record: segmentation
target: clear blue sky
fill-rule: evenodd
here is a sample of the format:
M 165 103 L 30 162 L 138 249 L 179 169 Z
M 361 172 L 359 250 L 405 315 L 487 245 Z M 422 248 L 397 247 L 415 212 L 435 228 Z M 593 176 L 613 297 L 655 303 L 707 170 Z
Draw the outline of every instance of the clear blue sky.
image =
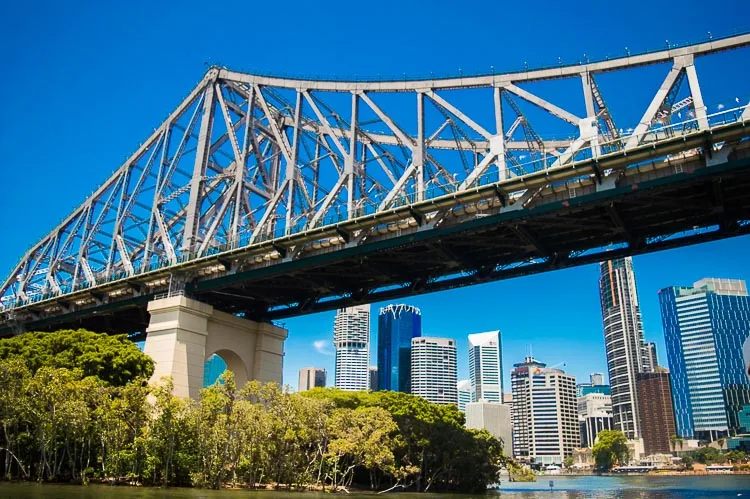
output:
M 626 46 L 633 52 L 704 39 L 708 30 L 717 36 L 750 29 L 750 1 L 652 1 L 646 8 L 625 2 L 605 2 L 589 8 L 556 1 L 518 2 L 413 2 L 385 0 L 378 2 L 288 2 L 277 4 L 253 2 L 181 2 L 179 9 L 154 2 L 0 2 L 0 54 L 4 70 L 0 79 L 0 269 L 3 279 L 24 251 L 86 198 L 162 121 L 201 77 L 208 62 L 242 70 L 332 76 L 410 76 L 507 69 L 579 60 L 585 54 L 592 59 L 623 53 Z M 460 375 L 467 376 L 465 334 L 494 329 L 502 329 L 506 379 L 512 363 L 520 361 L 531 343 L 535 356 L 548 363 L 567 362 L 566 369 L 583 380 L 591 371 L 606 371 L 597 289 L 598 268 L 591 266 L 408 299 L 422 309 L 425 334 L 450 336 L 459 340 Z M 750 278 L 750 238 L 746 237 L 635 258 L 635 264 L 647 338 L 664 346 L 656 290 L 672 284 L 689 284 L 703 276 Z M 305 365 L 321 365 L 333 374 L 332 356 L 316 352 L 313 342 L 331 340 L 333 312 L 287 320 L 289 334 L 284 380 L 296 388 L 297 369 Z M 720 54 L 714 62 L 698 68 L 708 105 L 750 93 L 747 82 L 750 53 L 746 50 L 730 59 Z M 633 80 L 603 81 L 609 103 L 626 122 L 634 123 L 664 74 L 656 72 L 648 84 Z M 544 94 L 547 98 L 564 105 L 569 95 Z M 722 70 L 722 77 L 709 77 L 715 70 Z

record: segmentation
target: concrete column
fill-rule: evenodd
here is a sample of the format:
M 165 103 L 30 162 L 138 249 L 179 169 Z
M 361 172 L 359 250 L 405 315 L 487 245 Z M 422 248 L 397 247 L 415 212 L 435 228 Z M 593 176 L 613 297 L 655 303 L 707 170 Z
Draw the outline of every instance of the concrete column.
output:
M 208 321 L 213 312 L 212 306 L 181 296 L 156 299 L 148 304 L 148 310 L 151 315 L 144 352 L 155 361 L 155 369 L 151 380 L 157 382 L 166 376 L 172 376 L 174 384 L 174 394 L 181 397 L 198 398 L 203 379 L 206 356 L 206 341 L 208 333 Z
M 283 345 L 288 333 L 286 330 L 267 323 L 260 323 L 258 328 L 257 341 L 255 347 L 252 374 L 253 379 L 263 382 L 274 382 L 282 384 L 283 361 Z
M 283 355 L 283 343 L 287 336 L 287 331 L 267 323 L 261 323 L 237 317 L 230 314 L 214 310 L 208 322 L 208 334 L 206 348 L 206 357 L 217 353 L 227 364 L 228 369 L 233 372 L 238 386 L 243 386 L 250 380 L 282 383 Z
M 176 296 L 153 301 L 147 306 L 152 317 L 147 332 L 145 352 L 154 359 L 156 365 L 152 381 L 157 381 L 166 376 L 172 376 L 174 383 L 174 394 L 183 397 L 198 398 L 203 381 L 205 362 L 210 355 L 217 354 L 226 362 L 227 368 L 233 372 L 238 386 L 244 386 L 248 380 L 282 383 L 283 359 L 283 345 L 288 331 L 270 324 L 255 322 L 216 310 L 211 306 L 183 296 Z

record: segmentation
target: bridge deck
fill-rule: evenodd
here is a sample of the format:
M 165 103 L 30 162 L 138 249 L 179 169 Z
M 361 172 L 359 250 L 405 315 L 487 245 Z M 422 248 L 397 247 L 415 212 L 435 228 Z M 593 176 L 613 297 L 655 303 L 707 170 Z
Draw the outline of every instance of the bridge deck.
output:
M 744 234 L 750 230 L 750 146 L 742 141 L 727 159 L 708 167 L 700 145 L 742 140 L 749 134 L 745 123 L 737 123 L 707 134 L 696 134 L 621 154 L 585 161 L 553 171 L 541 172 L 365 217 L 183 263 L 177 266 L 18 307 L 14 313 L 26 314 L 26 329 L 73 327 L 126 332 L 143 331 L 149 320 L 144 306 L 153 296 L 168 291 L 171 277 L 183 273 L 193 276 L 184 291 L 227 312 L 242 313 L 254 319 L 269 320 L 356 304 L 391 299 L 589 263 L 616 256 L 636 254 Z M 601 173 L 618 170 L 617 185 L 603 185 Z M 519 192 L 536 194 L 525 203 L 517 198 Z M 14 324 L 7 322 L 0 333 L 9 335 Z M 364 241 L 354 241 L 353 234 L 369 234 Z

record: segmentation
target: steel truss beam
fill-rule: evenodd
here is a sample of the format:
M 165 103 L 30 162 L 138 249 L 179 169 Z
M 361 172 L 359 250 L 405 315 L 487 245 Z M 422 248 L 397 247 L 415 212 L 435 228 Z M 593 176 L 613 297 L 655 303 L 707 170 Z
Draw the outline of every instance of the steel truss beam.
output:
M 442 201 L 495 183 L 499 201 L 472 208 L 480 215 L 489 210 L 524 210 L 544 188 L 563 189 L 553 181 L 555 171 L 589 158 L 599 158 L 681 136 L 713 131 L 732 122 L 750 121 L 750 107 L 744 105 L 710 116 L 694 62 L 696 58 L 750 45 L 750 35 L 741 35 L 685 47 L 593 63 L 533 71 L 443 80 L 356 82 L 301 80 L 267 77 L 212 67 L 188 96 L 149 137 L 86 201 L 24 255 L 0 288 L 0 311 L 8 311 L 32 303 L 173 267 L 217 253 L 222 254 L 365 217 L 382 216 L 407 205 L 410 219 L 393 226 L 361 226 L 335 232 L 346 247 L 377 241 L 385 230 L 429 230 L 450 222 L 454 213 Z M 595 80 L 604 71 L 626 75 L 632 67 L 669 62 L 673 65 L 630 134 L 621 134 Z M 532 92 L 526 82 L 580 78 L 581 97 L 587 111 L 583 117 Z M 545 111 L 554 126 L 572 127 L 574 135 L 566 139 L 543 140 L 528 119 L 530 107 Z M 307 249 L 273 243 L 273 251 L 251 265 L 270 265 L 270 261 L 300 258 L 310 251 L 334 251 L 326 239 Z M 546 185 L 506 191 L 503 183 L 517 178 L 522 180 L 542 172 L 550 178 Z M 547 259 L 551 253 L 524 226 L 516 229 L 516 239 Z M 630 233 L 614 205 L 608 211 L 609 219 L 623 234 Z M 598 183 L 615 185 L 605 174 L 594 167 Z M 710 154 L 727 155 L 736 144 L 732 143 Z M 240 264 L 226 259 L 221 272 Z M 690 109 L 683 119 L 676 115 L 682 105 Z M 690 97 L 679 99 L 679 88 L 687 88 Z M 416 287 L 430 287 L 428 279 Z M 721 76 L 701 73 L 701 78 Z M 180 276 L 183 282 L 196 276 Z

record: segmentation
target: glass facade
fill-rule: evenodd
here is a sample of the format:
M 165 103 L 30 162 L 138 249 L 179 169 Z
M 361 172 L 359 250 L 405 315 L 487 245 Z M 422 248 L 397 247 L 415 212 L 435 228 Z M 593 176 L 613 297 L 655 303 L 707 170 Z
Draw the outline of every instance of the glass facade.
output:
M 207 359 L 204 369 L 203 388 L 213 385 L 224 372 L 227 368 L 226 362 L 218 355 L 214 354 Z
M 746 433 L 750 433 L 750 405 L 745 405 L 742 410 L 738 414 L 738 421 L 741 432 Z
M 735 432 L 741 427 L 738 415 L 745 405 L 750 403 L 750 382 L 745 372 L 741 346 L 750 334 L 750 302 L 744 281 L 721 279 L 704 279 L 695 283 L 693 287 L 673 287 L 660 290 L 659 295 L 668 361 L 672 376 L 671 383 L 678 437 L 713 440 Z
M 611 389 L 609 385 L 601 385 L 583 384 L 579 384 L 576 388 L 578 397 L 582 397 L 586 395 L 594 393 L 607 395 L 611 395 Z
M 377 370 L 378 381 L 377 385 L 379 390 L 388 390 L 411 393 L 411 355 L 412 339 L 421 336 L 421 312 L 417 307 L 400 304 L 381 308 L 378 319 Z

